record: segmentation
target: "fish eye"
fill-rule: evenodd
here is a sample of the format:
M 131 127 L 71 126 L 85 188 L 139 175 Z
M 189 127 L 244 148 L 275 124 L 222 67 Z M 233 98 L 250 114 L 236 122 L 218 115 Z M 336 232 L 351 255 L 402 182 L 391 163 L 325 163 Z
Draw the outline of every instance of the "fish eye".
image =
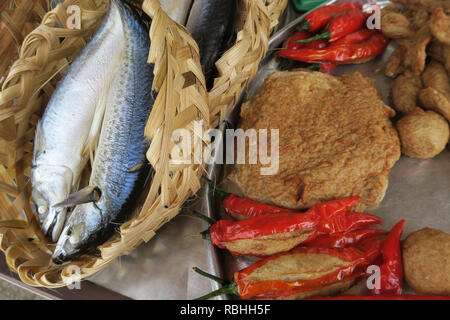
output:
M 38 206 L 37 210 L 39 214 L 45 214 L 48 210 L 48 206 L 44 204 L 45 205 L 38 205 Z

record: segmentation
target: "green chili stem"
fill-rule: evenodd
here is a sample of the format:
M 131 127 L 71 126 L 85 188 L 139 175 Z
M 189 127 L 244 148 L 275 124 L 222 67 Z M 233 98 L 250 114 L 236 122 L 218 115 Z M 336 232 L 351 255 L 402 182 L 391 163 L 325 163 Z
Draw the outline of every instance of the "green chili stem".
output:
M 322 39 L 327 41 L 331 38 L 331 34 L 330 30 L 327 30 L 320 34 L 318 34 L 316 35 L 307 39 L 300 40 L 296 40 L 295 43 L 306 43 Z
M 239 295 L 237 290 L 237 286 L 234 282 L 222 288 L 205 295 L 195 299 L 193 300 L 207 300 L 220 295 L 227 294 Z
M 312 71 L 320 71 L 320 65 L 316 64 L 312 64 L 306 67 L 306 69 L 308 69 Z
M 194 267 L 193 270 L 203 276 L 213 280 L 217 282 L 223 286 L 228 286 L 229 284 L 227 281 L 221 278 L 208 273 L 204 271 L 197 267 Z
M 205 230 L 200 233 L 202 237 L 202 239 L 206 240 L 211 241 L 210 233 L 210 229 L 206 229 L 208 230 Z
M 216 222 L 216 220 L 207 216 L 196 211 L 193 211 L 193 214 L 200 219 L 206 222 L 211 225 L 215 224 Z
M 203 176 L 202 175 L 203 180 L 205 180 L 210 186 L 212 188 L 217 192 L 222 199 L 223 200 L 224 200 L 232 194 L 230 193 L 225 191 L 216 186 L 213 181 L 208 178 L 209 177 Z
M 300 31 L 304 30 L 309 31 L 310 27 L 310 23 L 306 20 L 305 20 L 301 22 L 297 25 L 296 29 L 299 31 Z

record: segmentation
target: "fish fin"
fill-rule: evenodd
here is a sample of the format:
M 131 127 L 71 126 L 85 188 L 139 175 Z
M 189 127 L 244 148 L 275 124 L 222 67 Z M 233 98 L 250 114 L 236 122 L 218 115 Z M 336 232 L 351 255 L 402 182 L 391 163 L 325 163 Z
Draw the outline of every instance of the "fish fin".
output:
M 88 186 L 76 192 L 69 195 L 67 199 L 63 201 L 52 206 L 52 207 L 57 208 L 72 207 L 81 204 L 93 202 L 97 202 L 101 196 L 101 192 L 99 188 L 95 186 Z
M 134 172 L 138 170 L 142 167 L 142 163 L 139 163 L 135 165 L 128 170 L 129 174 L 130 173 Z
M 100 99 L 100 100 L 95 109 L 93 120 L 88 137 L 85 144 L 82 154 L 83 157 L 90 157 L 91 164 L 93 164 L 94 155 L 97 147 L 101 132 L 104 117 L 106 108 L 106 98 L 107 98 L 104 94 Z
M 35 162 L 38 154 L 43 151 L 45 143 L 45 142 L 42 130 L 42 123 L 40 119 L 37 123 L 35 131 L 34 149 L 33 156 L 33 162 Z

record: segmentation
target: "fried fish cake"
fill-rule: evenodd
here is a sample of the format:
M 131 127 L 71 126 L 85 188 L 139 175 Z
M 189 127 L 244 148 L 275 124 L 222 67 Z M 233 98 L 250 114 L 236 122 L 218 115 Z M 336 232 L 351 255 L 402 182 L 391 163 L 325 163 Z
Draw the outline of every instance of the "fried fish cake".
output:
M 405 278 L 410 287 L 416 292 L 422 294 L 445 295 L 450 296 L 450 234 L 435 229 L 425 228 L 409 235 L 403 245 L 403 261 Z
M 394 116 L 395 112 L 383 103 L 371 80 L 358 73 L 337 78 L 326 73 L 303 71 L 278 72 L 271 75 L 266 79 L 262 87 L 251 100 L 242 106 L 239 128 L 246 129 L 279 129 L 279 171 L 274 175 L 261 175 L 260 169 L 268 166 L 261 164 L 236 164 L 229 178 L 235 182 L 246 196 L 255 200 L 293 209 L 304 209 L 325 201 L 353 195 L 362 197 L 361 203 L 357 210 L 361 210 L 368 206 L 376 206 L 382 201 L 388 184 L 387 175 L 400 156 L 400 145 L 397 133 L 389 118 Z M 270 138 L 268 147 L 270 151 Z

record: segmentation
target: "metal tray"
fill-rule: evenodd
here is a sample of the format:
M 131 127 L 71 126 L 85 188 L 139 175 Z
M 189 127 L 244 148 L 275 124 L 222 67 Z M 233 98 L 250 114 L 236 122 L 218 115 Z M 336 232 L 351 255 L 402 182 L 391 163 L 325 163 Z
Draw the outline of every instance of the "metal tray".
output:
M 426 227 L 436 228 L 450 233 L 450 152 L 448 148 L 435 158 L 425 160 L 415 159 L 404 156 L 395 164 L 389 176 L 389 185 L 385 198 L 377 208 L 367 208 L 366 212 L 375 214 L 383 219 L 384 223 L 383 228 L 388 230 L 398 221 L 402 219 L 407 220 L 403 237 L 416 230 Z M 274 49 L 281 47 L 283 41 L 295 32 L 295 27 L 303 18 L 306 14 L 296 19 L 280 30 L 272 37 L 269 44 L 270 48 L 269 53 L 261 63 L 258 73 L 220 127 L 223 133 L 226 128 L 233 128 L 237 125 L 242 102 L 249 100 L 262 84 L 267 76 L 277 70 L 277 64 L 273 56 Z M 392 105 L 390 94 L 390 79 L 384 76 L 384 68 L 395 46 L 392 42 L 381 56 L 368 63 L 357 65 L 341 65 L 332 72 L 336 75 L 349 74 L 357 71 L 365 76 L 375 79 L 375 85 L 382 94 L 384 102 L 388 105 Z M 244 257 L 233 257 L 228 251 L 216 248 L 210 244 L 206 244 L 207 259 L 211 270 L 223 278 L 232 279 L 233 273 L 253 263 L 255 259 Z M 203 189 L 202 200 L 202 208 L 204 213 L 213 218 L 225 218 L 219 197 L 215 195 L 213 190 L 207 186 Z M 217 157 L 208 169 L 209 176 L 219 184 L 227 189 L 226 175 L 229 170 L 229 166 L 217 164 Z M 363 293 L 365 285 L 361 284 L 351 289 L 350 293 Z M 370 1 L 383 7 L 387 5 L 390 1 Z M 226 145 L 226 141 L 220 140 L 218 148 L 222 148 Z M 218 299 L 231 299 L 231 296 L 223 296 Z M 368 4 L 370 0 L 363 0 L 359 3 Z M 218 285 L 214 283 L 213 288 L 218 290 Z M 331 4 L 339 1 L 334 0 L 326 3 Z

